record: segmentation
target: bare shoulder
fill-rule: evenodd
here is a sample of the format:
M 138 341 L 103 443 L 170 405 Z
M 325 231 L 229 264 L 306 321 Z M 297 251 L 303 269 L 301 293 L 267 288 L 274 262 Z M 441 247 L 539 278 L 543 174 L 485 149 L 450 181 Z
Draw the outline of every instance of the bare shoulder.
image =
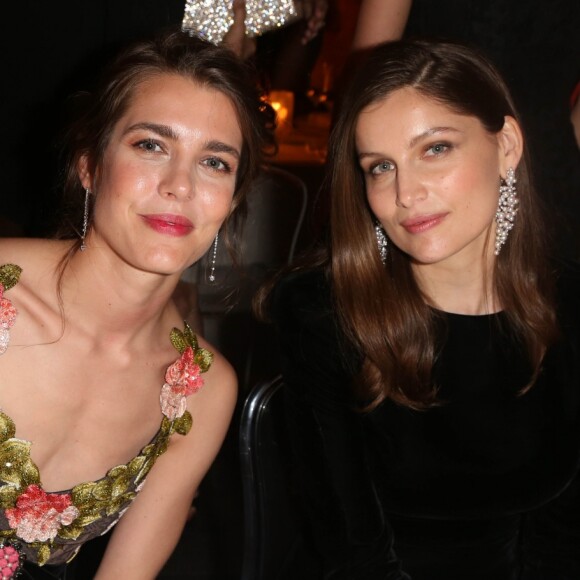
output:
M 63 256 L 70 245 L 70 241 L 53 240 L 34 238 L 0 238 L 0 265 L 9 264 L 14 264 L 20 267 L 33 287 L 37 284 L 39 278 L 54 273 L 55 266 Z
M 62 321 L 58 303 L 56 284 L 58 273 L 58 265 L 70 246 L 70 241 L 63 241 L 28 238 L 2 238 L 0 242 L 0 266 L 11 264 L 16 265 L 21 269 L 18 282 L 9 292 L 7 296 L 12 302 L 18 313 L 18 322 L 11 331 L 11 344 L 26 345 L 52 342 L 59 336 Z
M 185 479 L 189 479 L 197 485 L 213 461 L 221 446 L 229 427 L 237 400 L 237 377 L 232 367 L 222 355 L 202 338 L 198 338 L 200 346 L 212 352 L 214 356 L 210 369 L 202 375 L 204 382 L 203 386 L 196 392 L 188 397 L 187 407 L 192 417 L 192 425 L 190 433 L 186 437 L 173 438 L 170 447 L 171 454 L 164 458 L 164 463 L 174 462 L 172 469 L 179 469 L 189 473 L 189 475 L 184 474 Z M 187 457 L 187 464 L 183 463 L 183 457 Z M 190 459 L 195 456 L 194 462 Z
M 202 338 L 198 336 L 199 346 L 213 353 L 213 361 L 208 371 L 202 375 L 203 385 L 198 391 L 188 397 L 187 407 L 192 416 L 193 422 L 190 434 L 172 443 L 177 448 L 190 449 L 184 453 L 190 453 L 193 448 L 200 458 L 205 455 L 210 464 L 221 445 L 229 426 L 237 400 L 237 377 L 232 367 L 224 357 L 210 344 Z
M 213 361 L 211 367 L 204 376 L 204 386 L 199 394 L 203 400 L 210 399 L 233 409 L 237 396 L 237 376 L 232 366 L 219 351 L 202 337 L 198 336 L 199 345 L 213 354 Z

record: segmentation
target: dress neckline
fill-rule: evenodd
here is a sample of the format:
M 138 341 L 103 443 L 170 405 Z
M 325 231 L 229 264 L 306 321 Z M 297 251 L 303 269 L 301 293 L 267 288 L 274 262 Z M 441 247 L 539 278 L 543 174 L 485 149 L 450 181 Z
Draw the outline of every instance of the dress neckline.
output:
M 43 488 L 39 469 L 30 456 L 32 442 L 16 438 L 16 425 L 9 415 L 0 410 L 0 531 L 2 535 L 0 548 L 21 549 L 30 560 L 41 565 L 52 562 L 59 563 L 71 560 L 83 542 L 110 529 L 138 494 L 157 458 L 166 451 L 171 437 L 174 433 L 186 435 L 192 427 L 192 418 L 187 408 L 187 398 L 203 386 L 202 374 L 210 368 L 213 358 L 212 353 L 200 347 L 196 336 L 185 322 L 184 330 L 173 328 L 169 333 L 171 342 L 180 355 L 166 370 L 163 385 L 160 390 L 161 424 L 151 441 L 128 463 L 114 466 L 99 480 L 79 483 L 69 490 L 47 493 Z M 15 264 L 0 265 L 0 356 L 8 349 L 10 329 L 17 321 L 17 308 L 5 294 L 18 283 L 22 270 Z
M 473 314 L 461 313 L 449 312 L 430 306 L 431 310 L 444 318 L 454 319 L 459 321 L 462 320 L 481 320 L 479 321 L 493 320 L 497 319 L 503 316 L 504 311 L 502 310 L 492 313 Z
M 199 346 L 197 337 L 188 324 L 184 321 L 184 331 L 174 328 L 170 331 L 170 340 L 180 355 L 165 371 L 165 382 L 161 388 L 160 401 L 162 416 L 161 424 L 149 442 L 140 449 L 139 453 L 128 461 L 110 468 L 103 477 L 93 481 L 82 482 L 69 489 L 55 492 L 46 492 L 55 495 L 69 494 L 78 487 L 89 484 L 97 484 L 108 478 L 111 473 L 127 467 L 138 458 L 144 455 L 148 447 L 154 444 L 165 431 L 164 425 L 168 420 L 172 425 L 177 419 L 190 425 L 191 417 L 186 408 L 188 396 L 198 391 L 203 385 L 201 374 L 209 369 L 213 360 L 213 354 Z M 15 324 L 18 312 L 11 300 L 3 294 L 18 284 L 22 271 L 20 267 L 14 264 L 5 264 L 0 266 L 0 331 L 4 330 L 4 349 L 0 351 L 0 356 L 8 349 L 9 335 L 8 330 Z M 42 487 L 40 470 L 30 457 L 30 451 L 33 441 L 16 437 L 16 424 L 10 416 L 0 409 L 0 443 L 11 442 L 17 446 L 22 456 L 19 462 L 27 464 L 28 468 L 35 472 L 38 485 Z M 179 429 L 184 430 L 183 424 Z

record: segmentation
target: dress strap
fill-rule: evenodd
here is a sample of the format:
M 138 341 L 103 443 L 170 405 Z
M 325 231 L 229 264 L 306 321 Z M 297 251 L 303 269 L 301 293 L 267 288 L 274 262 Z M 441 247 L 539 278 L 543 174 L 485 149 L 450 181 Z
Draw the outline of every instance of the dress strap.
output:
M 0 356 L 7 350 L 10 338 L 9 329 L 14 325 L 17 315 L 17 311 L 10 300 L 4 297 L 4 292 L 9 290 L 18 283 L 22 270 L 19 266 L 12 264 L 6 264 L 0 267 Z

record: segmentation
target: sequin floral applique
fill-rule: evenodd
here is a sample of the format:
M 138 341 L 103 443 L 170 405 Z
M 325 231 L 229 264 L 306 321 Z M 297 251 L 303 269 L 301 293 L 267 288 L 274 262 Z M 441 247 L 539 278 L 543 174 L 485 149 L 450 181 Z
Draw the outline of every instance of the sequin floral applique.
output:
M 5 580 L 13 578 L 15 579 L 20 577 L 23 563 L 25 558 L 18 543 L 9 540 L 7 541 L 0 541 L 0 579 Z
M 0 355 L 4 353 L 8 347 L 10 337 L 9 330 L 15 323 L 17 312 L 11 301 L 4 297 L 4 292 L 10 289 L 17 284 L 21 273 L 21 268 L 13 264 L 6 264 L 0 267 Z
M 46 493 L 39 485 L 33 484 L 27 487 L 23 493 L 18 496 L 16 507 L 5 510 L 5 514 L 11 527 L 16 530 L 16 535 L 28 543 L 35 542 L 43 542 L 54 539 L 61 527 L 71 524 L 79 516 L 79 510 L 72 504 L 71 494 L 62 494 Z
M 82 483 L 65 492 L 47 493 L 42 486 L 39 470 L 30 457 L 31 442 L 15 438 L 15 424 L 9 416 L 0 411 L 0 567 L 3 553 L 14 559 L 14 545 L 31 561 L 42 565 L 70 561 L 84 542 L 106 532 L 117 522 L 137 495 L 157 458 L 165 452 L 172 434 L 187 435 L 192 425 L 192 416 L 186 409 L 185 398 L 198 390 L 204 384 L 200 374 L 208 370 L 213 359 L 212 353 L 199 347 L 196 336 L 186 323 L 184 330 L 172 329 L 170 339 L 181 356 L 166 371 L 161 402 L 163 416 L 159 430 L 150 443 L 143 448 L 139 454 L 126 464 L 115 466 L 101 480 Z M 13 546 L 6 553 L 6 546 Z
M 213 354 L 198 346 L 197 338 L 186 322 L 183 332 L 174 327 L 171 332 L 171 342 L 181 355 L 167 370 L 165 377 L 166 382 L 163 386 L 160 397 L 161 408 L 164 415 L 171 421 L 181 418 L 186 412 L 186 397 L 198 391 L 203 385 L 201 374 L 208 370 L 213 360 Z

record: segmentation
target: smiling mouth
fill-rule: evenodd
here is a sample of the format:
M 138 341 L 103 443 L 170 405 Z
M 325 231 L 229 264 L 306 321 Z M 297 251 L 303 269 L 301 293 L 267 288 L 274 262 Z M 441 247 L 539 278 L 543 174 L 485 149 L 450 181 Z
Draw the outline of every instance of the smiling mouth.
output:
M 401 226 L 410 233 L 414 234 L 421 233 L 439 225 L 444 220 L 448 214 L 446 213 L 437 214 L 422 216 L 406 220 L 401 223 Z
M 145 223 L 152 229 L 160 233 L 172 236 L 178 237 L 186 235 L 192 231 L 194 227 L 193 223 L 187 218 L 183 216 L 160 214 L 153 214 L 151 215 L 143 215 L 141 216 Z

